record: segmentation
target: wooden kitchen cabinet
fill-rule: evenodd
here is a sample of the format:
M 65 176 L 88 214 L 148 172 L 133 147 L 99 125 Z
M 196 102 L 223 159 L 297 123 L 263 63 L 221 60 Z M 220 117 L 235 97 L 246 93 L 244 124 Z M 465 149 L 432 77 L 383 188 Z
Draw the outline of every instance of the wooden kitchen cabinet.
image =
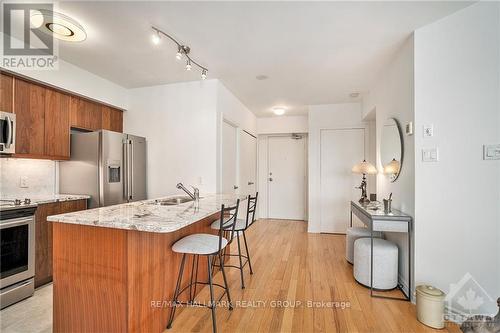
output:
M 123 132 L 123 113 L 121 110 L 115 109 L 111 107 L 102 105 L 101 107 L 102 125 L 102 129 L 110 130 L 117 132 Z
M 87 208 L 87 200 L 83 199 L 83 200 L 68 201 L 42 204 L 38 206 L 35 215 L 35 288 L 52 281 L 53 261 L 53 246 L 52 223 L 47 221 L 47 216 L 84 210 Z
M 13 77 L 2 73 L 0 73 L 0 111 L 7 112 L 13 112 Z
M 45 104 L 45 135 L 44 146 L 45 144 L 44 154 L 48 157 L 54 159 L 61 160 L 70 158 L 70 111 L 69 107 L 70 101 L 70 96 L 51 89 L 46 89 Z
M 46 88 L 20 79 L 15 79 L 14 112 L 16 115 L 16 157 L 43 157 L 44 153 L 45 119 L 45 98 Z
M 101 108 L 99 104 L 89 101 L 79 97 L 71 96 L 70 103 L 70 126 L 73 127 L 86 130 L 97 130 L 101 129 L 102 120 L 101 113 Z

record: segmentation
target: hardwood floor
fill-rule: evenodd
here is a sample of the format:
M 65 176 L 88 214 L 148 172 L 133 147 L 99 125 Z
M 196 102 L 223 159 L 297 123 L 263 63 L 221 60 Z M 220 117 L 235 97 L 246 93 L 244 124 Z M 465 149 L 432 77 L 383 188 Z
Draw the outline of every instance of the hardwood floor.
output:
M 352 267 L 344 260 L 345 244 L 345 237 L 341 235 L 321 234 L 307 234 L 307 223 L 301 221 L 259 220 L 247 232 L 254 273 L 250 275 L 246 266 L 245 275 L 246 289 L 240 289 L 239 270 L 230 268 L 226 269 L 235 310 L 229 311 L 223 303 L 217 310 L 217 323 L 219 332 L 428 332 L 437 331 L 423 325 L 416 320 L 415 306 L 407 302 L 370 298 L 369 290 L 356 283 L 352 276 Z M 164 332 L 210 332 L 212 326 L 209 308 L 190 308 L 178 309 L 172 328 Z M 206 286 L 196 299 L 201 302 L 209 300 L 208 288 Z M 461 332 L 456 325 L 448 325 L 442 332 Z M 219 272 L 215 278 L 215 282 L 223 282 Z M 387 293 L 393 295 L 400 295 L 399 290 Z M 220 295 L 222 291 L 216 289 L 216 295 Z M 237 258 L 232 258 L 232 263 L 236 264 Z M 231 245 L 235 251 L 236 242 Z

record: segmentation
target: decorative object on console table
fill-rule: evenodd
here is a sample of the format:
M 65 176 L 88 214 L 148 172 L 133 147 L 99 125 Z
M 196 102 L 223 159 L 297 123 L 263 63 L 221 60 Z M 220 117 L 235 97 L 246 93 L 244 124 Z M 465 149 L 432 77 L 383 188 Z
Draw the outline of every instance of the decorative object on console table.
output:
M 388 199 L 383 199 L 384 205 L 384 213 L 386 213 L 387 214 L 392 212 L 392 193 L 391 193 Z
M 363 176 L 362 181 L 359 187 L 356 188 L 361 189 L 362 195 L 361 193 L 361 197 L 358 201 L 362 204 L 367 204 L 371 201 L 367 198 L 367 194 L 366 190 L 367 186 L 366 178 L 366 174 L 375 174 L 377 173 L 377 169 L 370 163 L 365 160 L 361 161 L 363 162 L 357 164 L 352 168 L 352 172 L 356 174 L 362 174 Z

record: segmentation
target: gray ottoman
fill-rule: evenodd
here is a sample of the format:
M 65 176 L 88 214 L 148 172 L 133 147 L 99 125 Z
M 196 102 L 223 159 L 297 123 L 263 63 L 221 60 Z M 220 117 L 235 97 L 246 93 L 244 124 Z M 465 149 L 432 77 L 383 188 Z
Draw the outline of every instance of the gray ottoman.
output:
M 398 283 L 398 248 L 394 243 L 374 237 L 373 242 L 374 263 L 373 274 L 373 288 L 380 290 L 388 290 L 396 288 Z M 370 238 L 360 238 L 354 242 L 354 277 L 356 281 L 365 286 L 370 287 L 370 268 L 371 262 L 370 253 L 370 246 L 371 242 Z
M 354 257 L 354 243 L 357 239 L 366 237 L 370 237 L 370 231 L 368 228 L 360 227 L 352 227 L 347 229 L 346 236 L 346 261 L 353 265 Z M 378 231 L 373 232 L 374 237 L 378 238 L 382 238 L 382 233 Z

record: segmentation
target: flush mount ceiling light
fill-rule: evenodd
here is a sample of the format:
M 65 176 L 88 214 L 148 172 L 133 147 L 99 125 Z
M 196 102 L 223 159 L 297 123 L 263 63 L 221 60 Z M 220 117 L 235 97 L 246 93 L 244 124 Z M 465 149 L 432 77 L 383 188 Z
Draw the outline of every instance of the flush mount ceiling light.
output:
M 193 65 L 197 67 L 201 72 L 201 79 L 205 80 L 207 76 L 208 70 L 207 68 L 201 65 L 197 62 L 191 58 L 190 53 L 191 50 L 189 46 L 183 45 L 174 38 L 168 34 L 161 30 L 153 26 L 152 28 L 153 32 L 152 40 L 154 44 L 159 44 L 161 41 L 161 37 L 164 36 L 177 45 L 177 52 L 175 56 L 177 60 L 181 60 L 184 56 L 186 59 L 186 71 L 192 71 Z
M 285 112 L 286 111 L 285 108 L 281 107 L 275 107 L 274 109 L 273 107 L 273 111 L 275 115 L 283 115 Z
M 66 41 L 75 42 L 79 42 L 83 41 L 88 37 L 84 29 L 77 21 L 70 17 L 63 14 L 47 10 L 40 9 L 33 11 L 30 17 L 31 25 L 52 36 L 55 38 Z

